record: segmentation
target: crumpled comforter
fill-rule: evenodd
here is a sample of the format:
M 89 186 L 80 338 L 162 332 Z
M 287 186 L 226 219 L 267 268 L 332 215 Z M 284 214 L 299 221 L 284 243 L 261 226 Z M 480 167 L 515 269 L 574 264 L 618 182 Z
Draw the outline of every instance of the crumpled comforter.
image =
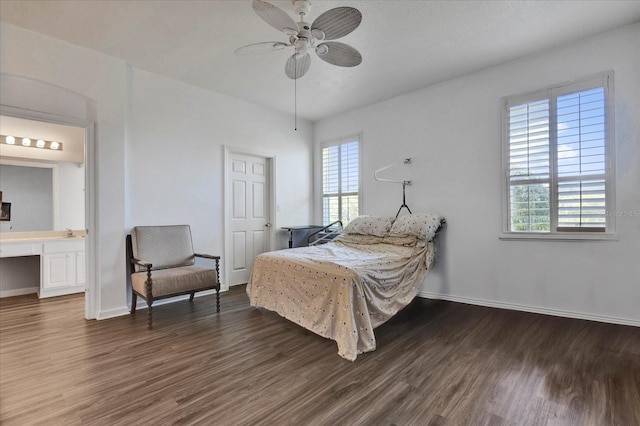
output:
M 435 250 L 433 242 L 420 241 L 413 247 L 388 244 L 355 244 L 344 241 L 335 241 L 322 245 L 290 249 L 264 253 L 256 257 L 247 289 L 251 306 L 266 308 L 323 337 L 336 341 L 339 355 L 353 362 L 359 354 L 375 350 L 376 344 L 374 329 L 388 320 L 415 298 L 426 275 L 434 262 Z

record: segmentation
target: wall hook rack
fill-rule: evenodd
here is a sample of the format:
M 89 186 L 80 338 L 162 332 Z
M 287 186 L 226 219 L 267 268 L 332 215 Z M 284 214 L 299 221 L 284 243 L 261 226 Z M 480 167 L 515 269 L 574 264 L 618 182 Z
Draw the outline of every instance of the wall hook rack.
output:
M 411 185 L 411 180 L 400 180 L 388 179 L 379 177 L 379 173 L 397 165 L 407 165 L 411 164 L 411 158 L 407 158 L 400 162 L 393 163 L 383 167 L 379 169 L 374 172 L 374 178 L 375 180 L 383 182 L 398 183 L 402 184 L 402 204 L 399 209 L 396 215 L 396 219 L 398 217 L 403 208 L 406 208 L 410 214 L 412 213 L 409 207 L 406 203 L 406 191 L 405 193 L 406 186 Z

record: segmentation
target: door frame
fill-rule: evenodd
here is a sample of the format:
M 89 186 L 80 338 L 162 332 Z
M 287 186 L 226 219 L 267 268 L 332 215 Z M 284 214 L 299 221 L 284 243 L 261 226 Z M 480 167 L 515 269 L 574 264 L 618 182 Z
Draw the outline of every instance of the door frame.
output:
M 229 278 L 231 274 L 227 274 L 226 271 L 230 271 L 233 266 L 231 255 L 232 251 L 231 242 L 232 244 L 230 228 L 232 211 L 232 186 L 230 161 L 233 154 L 243 155 L 264 158 L 266 163 L 266 175 L 268 192 L 267 203 L 267 211 L 269 215 L 269 221 L 271 224 L 271 231 L 267 240 L 267 251 L 272 250 L 275 245 L 276 213 L 275 194 L 275 176 L 276 156 L 272 154 L 245 148 L 224 145 L 224 219 L 223 223 L 224 243 L 224 253 L 222 286 L 222 290 L 229 290 Z
M 96 200 L 97 200 L 97 192 L 95 165 L 95 136 L 94 123 L 83 119 L 65 116 L 61 116 L 49 113 L 19 108 L 6 105 L 0 105 L 0 115 L 9 116 L 34 121 L 47 122 L 81 128 L 85 131 L 85 232 L 85 282 L 85 319 L 96 319 L 99 303 L 99 295 L 98 286 L 99 278 L 97 274 L 97 240 L 98 228 Z

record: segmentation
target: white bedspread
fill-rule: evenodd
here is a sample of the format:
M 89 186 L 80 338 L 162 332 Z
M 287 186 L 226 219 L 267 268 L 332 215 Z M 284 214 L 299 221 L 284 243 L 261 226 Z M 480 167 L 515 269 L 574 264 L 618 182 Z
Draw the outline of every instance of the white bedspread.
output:
M 422 240 L 412 247 L 388 244 L 357 244 L 347 241 L 337 241 L 317 246 L 283 250 L 261 254 L 256 258 L 247 288 L 251 306 L 266 308 L 322 336 L 337 342 L 339 356 L 352 361 L 361 353 L 372 351 L 377 347 L 373 329 L 385 322 L 413 300 L 434 260 L 435 251 L 433 243 Z

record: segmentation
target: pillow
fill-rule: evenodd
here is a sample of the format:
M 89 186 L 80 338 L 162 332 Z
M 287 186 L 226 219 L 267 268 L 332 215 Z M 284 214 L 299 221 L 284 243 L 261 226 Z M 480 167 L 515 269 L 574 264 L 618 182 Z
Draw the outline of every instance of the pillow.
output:
M 371 235 L 382 237 L 386 235 L 394 221 L 393 217 L 362 216 L 361 216 L 358 216 L 350 221 L 345 228 L 344 233 L 348 234 Z
M 420 239 L 425 239 L 429 241 L 433 240 L 436 232 L 439 228 L 444 218 L 438 214 L 431 213 L 429 214 L 412 214 L 403 216 L 395 220 L 389 232 L 389 236 L 398 237 L 414 236 Z

